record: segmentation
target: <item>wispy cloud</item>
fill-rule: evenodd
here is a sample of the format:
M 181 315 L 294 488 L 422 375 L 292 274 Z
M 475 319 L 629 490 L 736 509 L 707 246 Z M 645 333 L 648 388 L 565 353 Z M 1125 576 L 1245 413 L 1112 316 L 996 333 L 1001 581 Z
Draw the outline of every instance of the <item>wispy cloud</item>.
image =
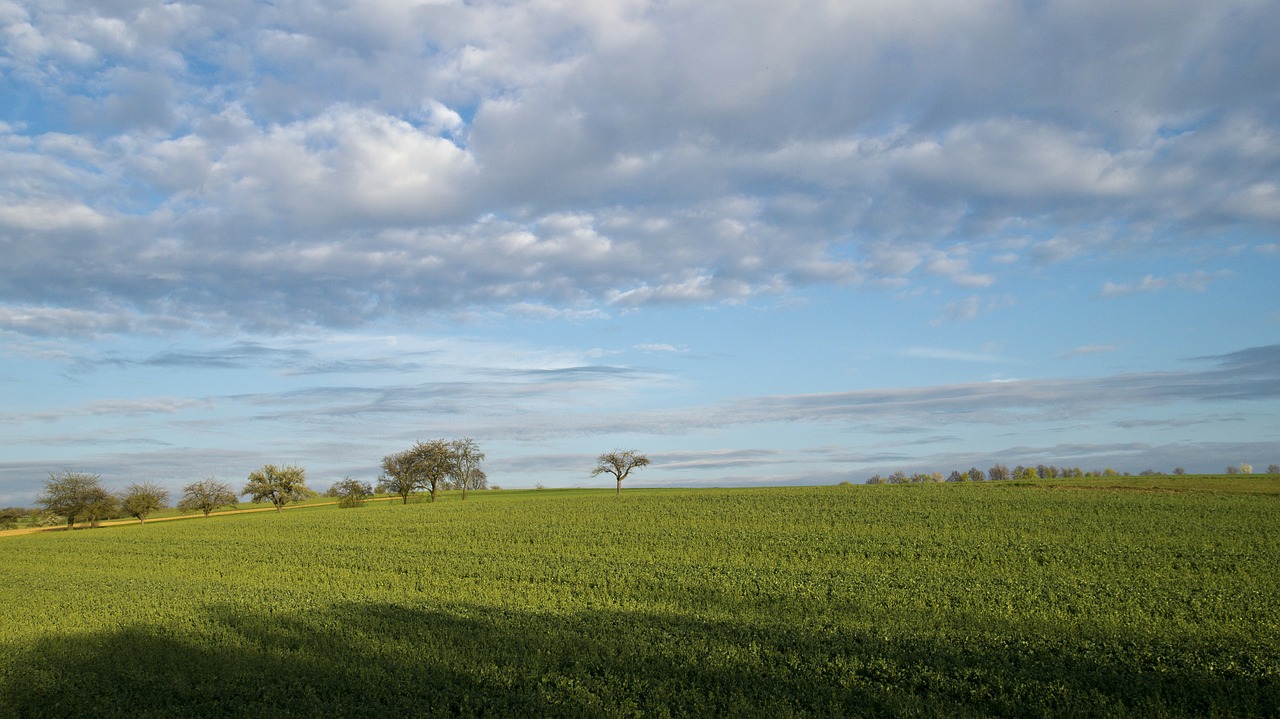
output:
M 1119 347 L 1113 344 L 1091 344 L 1076 347 L 1058 356 L 1059 359 L 1068 359 L 1083 356 L 1106 353 L 1112 353 L 1118 351 Z
M 1107 281 L 1101 291 L 1101 296 L 1109 298 L 1144 292 L 1153 292 L 1166 289 L 1176 289 L 1197 292 L 1204 292 L 1210 283 L 1230 277 L 1232 272 L 1228 270 L 1221 270 L 1214 272 L 1198 271 L 1191 273 L 1181 273 L 1174 276 L 1165 278 L 1147 275 L 1141 280 L 1131 283 L 1118 283 Z

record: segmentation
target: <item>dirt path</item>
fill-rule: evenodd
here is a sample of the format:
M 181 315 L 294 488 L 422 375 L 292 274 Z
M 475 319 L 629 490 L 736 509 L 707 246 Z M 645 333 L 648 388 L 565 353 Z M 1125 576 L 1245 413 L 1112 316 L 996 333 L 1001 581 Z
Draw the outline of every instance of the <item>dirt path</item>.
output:
M 14 536 L 53 531 L 66 531 L 67 527 L 63 525 L 44 527 L 33 527 L 5 530 L 0 530 L 0 538 Z M 209 518 L 239 514 L 254 513 L 276 511 L 273 506 L 217 511 L 210 514 Z M 200 513 L 192 513 L 148 519 L 146 523 L 161 522 L 177 520 L 204 519 L 204 515 Z M 140 524 L 135 518 L 101 521 L 98 528 L 107 527 Z M 303 505 L 285 506 L 284 511 L 337 505 L 337 500 Z M 399 499 L 399 497 L 376 497 L 365 500 L 369 502 Z M 77 525 L 77 529 L 88 529 L 89 525 L 81 523 Z

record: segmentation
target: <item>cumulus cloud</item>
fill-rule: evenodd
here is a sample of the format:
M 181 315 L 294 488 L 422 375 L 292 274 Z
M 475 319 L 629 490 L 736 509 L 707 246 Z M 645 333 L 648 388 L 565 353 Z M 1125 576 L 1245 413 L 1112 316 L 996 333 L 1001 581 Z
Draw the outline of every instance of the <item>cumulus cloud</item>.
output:
M 1122 246 L 1137 228 L 1194 243 L 1211 241 L 1195 229 L 1276 223 L 1274 101 L 1257 92 L 1280 68 L 1259 30 L 1279 22 L 1274 6 L 1242 3 L 1169 7 L 1156 19 L 1127 7 L 965 6 L 925 1 L 900 5 L 682 5 L 618 2 L 519 5 L 368 2 L 318 11 L 294 5 L 128 3 L 102 7 L 9 4 L 1 20 L 5 74 L 20 103 L 0 128 L 0 223 L 9 233 L 1 301 L 86 311 L 88 301 L 40 289 L 57 277 L 149 314 L 163 304 L 194 322 L 251 326 L 356 325 L 392 314 L 483 308 L 590 312 L 611 305 L 737 303 L 826 282 L 906 283 L 935 275 L 967 288 L 993 287 L 1012 254 L 983 242 L 1011 233 L 1047 234 L 1063 223 L 1092 233 L 1092 239 L 1047 238 L 1025 246 L 1035 262 L 1057 262 Z M 1108 296 L 1147 288 L 1122 282 L 1103 289 Z M 947 310 L 953 319 L 975 316 L 971 302 Z M 1071 38 L 1091 40 L 1083 56 Z

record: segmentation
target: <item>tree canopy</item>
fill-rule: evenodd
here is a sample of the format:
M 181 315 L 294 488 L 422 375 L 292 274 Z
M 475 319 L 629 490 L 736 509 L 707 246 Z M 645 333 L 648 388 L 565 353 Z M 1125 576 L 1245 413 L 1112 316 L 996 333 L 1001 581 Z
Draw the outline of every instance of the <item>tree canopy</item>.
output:
M 382 465 L 384 472 L 378 486 L 379 490 L 398 494 L 405 504 L 412 492 L 422 489 L 428 489 L 433 503 L 442 483 L 455 472 L 453 453 L 449 442 L 442 438 L 428 441 L 419 441 L 410 449 L 384 457 Z
M 195 511 L 201 511 L 205 517 L 218 508 L 226 506 L 236 507 L 238 497 L 229 484 L 222 482 L 210 477 L 186 485 L 183 489 L 183 496 L 177 506 L 182 512 Z
M 253 503 L 270 502 L 278 512 L 288 503 L 306 498 L 310 493 L 305 483 L 305 469 L 298 465 L 277 466 L 270 463 L 249 474 L 247 483 L 240 494 L 250 496 Z
M 104 517 L 110 499 L 114 499 L 101 485 L 99 475 L 77 472 L 69 469 L 59 473 L 51 473 L 37 501 L 41 505 L 49 512 L 66 518 L 68 528 L 73 528 L 77 519 L 82 517 L 94 522 Z
M 165 507 L 168 501 L 169 492 L 156 483 L 148 482 L 129 484 L 120 497 L 121 505 L 125 512 L 136 518 L 143 524 L 148 515 Z

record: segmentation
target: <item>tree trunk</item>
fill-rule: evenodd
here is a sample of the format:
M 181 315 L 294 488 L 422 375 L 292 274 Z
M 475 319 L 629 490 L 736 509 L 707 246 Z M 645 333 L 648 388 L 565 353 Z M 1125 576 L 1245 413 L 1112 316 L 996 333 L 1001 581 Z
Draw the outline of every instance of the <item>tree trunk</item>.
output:
M 616 495 L 620 495 L 622 484 L 622 480 L 623 479 L 619 478 L 617 480 L 617 484 Z

